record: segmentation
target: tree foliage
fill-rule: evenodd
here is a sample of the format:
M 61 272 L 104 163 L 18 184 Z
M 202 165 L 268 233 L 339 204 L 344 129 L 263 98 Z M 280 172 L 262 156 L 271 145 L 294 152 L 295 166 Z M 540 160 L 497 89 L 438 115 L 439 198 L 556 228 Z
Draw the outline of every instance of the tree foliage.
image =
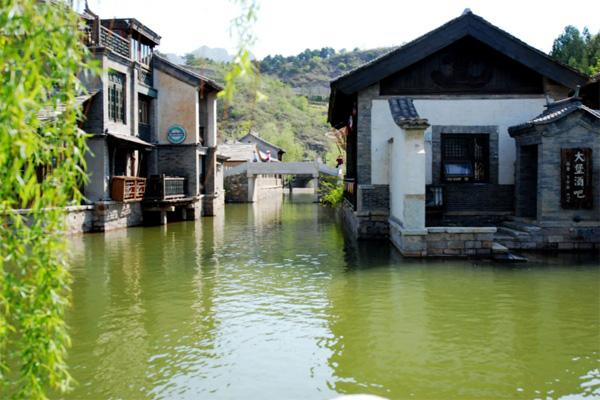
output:
M 559 37 L 555 39 L 551 53 L 556 59 L 586 74 L 592 74 L 600 72 L 600 32 L 592 35 L 586 27 L 581 33 L 575 26 L 569 25 L 564 30 Z
M 260 73 L 275 77 L 297 89 L 312 100 L 321 101 L 328 101 L 329 82 L 334 78 L 358 67 L 391 50 L 390 48 L 382 48 L 366 50 L 355 49 L 351 52 L 345 51 L 336 52 L 333 48 L 326 47 L 319 49 L 307 49 L 297 55 L 285 57 L 281 55 L 268 56 L 259 62 Z
M 84 178 L 85 135 L 77 129 L 78 110 L 75 97 L 80 89 L 76 74 L 87 67 L 76 15 L 65 3 L 33 0 L 0 0 L 0 287 L 0 398 L 45 399 L 47 389 L 66 391 L 72 381 L 65 366 L 65 356 L 69 341 L 64 320 L 65 310 L 68 304 L 70 275 L 65 260 L 65 223 L 64 206 L 80 200 L 81 194 L 78 189 Z M 45 178 L 40 180 L 39 169 L 45 170 Z M 52 115 L 46 122 L 40 115 Z M 27 207 L 29 212 L 17 212 Z

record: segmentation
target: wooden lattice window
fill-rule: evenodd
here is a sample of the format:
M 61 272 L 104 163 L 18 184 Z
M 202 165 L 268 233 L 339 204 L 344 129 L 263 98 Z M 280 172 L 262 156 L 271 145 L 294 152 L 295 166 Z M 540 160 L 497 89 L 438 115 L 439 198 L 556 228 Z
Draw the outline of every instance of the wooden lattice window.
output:
M 125 123 L 125 103 L 125 75 L 114 71 L 109 71 L 108 76 L 108 102 L 109 120 L 117 122 Z
M 489 135 L 485 134 L 442 134 L 441 140 L 442 144 L 442 175 L 445 182 L 487 182 L 489 179 Z

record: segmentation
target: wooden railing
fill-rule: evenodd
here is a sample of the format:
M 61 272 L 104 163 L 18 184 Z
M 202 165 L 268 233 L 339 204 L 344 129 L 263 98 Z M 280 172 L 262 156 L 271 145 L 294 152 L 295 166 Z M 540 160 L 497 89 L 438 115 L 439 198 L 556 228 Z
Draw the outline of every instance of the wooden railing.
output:
M 351 178 L 345 178 L 344 181 L 344 198 L 348 200 L 354 207 L 356 210 L 357 198 L 357 189 L 355 179 Z
M 144 178 L 124 176 L 113 176 L 111 182 L 111 196 L 113 200 L 125 202 L 132 201 L 139 201 L 143 199 L 146 191 L 146 179 Z
M 171 200 L 186 197 L 186 187 L 185 189 L 186 179 L 183 177 L 168 176 L 164 175 L 154 175 L 149 178 L 148 186 L 148 190 L 146 194 L 146 199 L 159 200 Z
M 125 57 L 129 59 L 131 57 L 130 48 L 130 44 L 128 40 L 113 32 L 105 27 L 101 26 L 100 29 L 100 45 L 108 48 L 112 50 L 116 53 Z

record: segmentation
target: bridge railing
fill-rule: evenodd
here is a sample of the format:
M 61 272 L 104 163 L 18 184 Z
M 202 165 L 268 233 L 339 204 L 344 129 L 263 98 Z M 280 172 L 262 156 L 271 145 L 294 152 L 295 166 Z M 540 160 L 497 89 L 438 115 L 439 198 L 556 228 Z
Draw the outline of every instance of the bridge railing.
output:
M 338 170 L 317 162 L 248 162 L 225 170 L 224 174 L 226 177 L 239 174 L 256 175 L 266 174 L 279 175 L 316 175 L 322 173 L 334 176 L 338 176 Z

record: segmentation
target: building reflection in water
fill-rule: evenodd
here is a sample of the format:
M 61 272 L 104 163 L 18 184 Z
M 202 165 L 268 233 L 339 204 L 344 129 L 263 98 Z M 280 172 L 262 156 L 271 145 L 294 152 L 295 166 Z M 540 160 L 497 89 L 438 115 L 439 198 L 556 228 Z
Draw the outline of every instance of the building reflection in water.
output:
M 599 288 L 589 281 L 589 274 L 573 274 L 573 259 L 556 268 L 535 266 L 525 269 L 489 264 L 478 265 L 468 262 L 416 261 L 404 260 L 398 265 L 395 253 L 366 244 L 347 243 L 345 258 L 349 264 L 343 277 L 336 277 L 329 289 L 330 311 L 329 321 L 333 339 L 326 342 L 332 353 L 328 363 L 334 372 L 330 387 L 339 393 L 370 393 L 392 398 L 440 398 L 557 397 L 564 395 L 587 393 L 590 373 L 598 361 L 599 352 L 591 351 L 589 345 L 597 335 L 598 320 L 590 322 L 589 315 L 600 315 Z
M 598 354 L 590 351 L 590 343 L 597 343 L 600 309 L 599 268 L 578 267 L 578 261 L 567 260 L 545 267 L 530 262 L 525 269 L 461 261 L 444 262 L 402 259 L 388 244 L 346 241 L 334 211 L 312 205 L 312 198 L 287 198 L 250 205 L 228 205 L 224 213 L 212 218 L 75 238 L 72 242 L 74 264 L 73 309 L 68 318 L 74 342 L 68 364 L 80 385 L 67 398 L 334 398 L 336 393 L 374 393 L 390 398 L 471 398 L 555 397 L 594 390 Z

